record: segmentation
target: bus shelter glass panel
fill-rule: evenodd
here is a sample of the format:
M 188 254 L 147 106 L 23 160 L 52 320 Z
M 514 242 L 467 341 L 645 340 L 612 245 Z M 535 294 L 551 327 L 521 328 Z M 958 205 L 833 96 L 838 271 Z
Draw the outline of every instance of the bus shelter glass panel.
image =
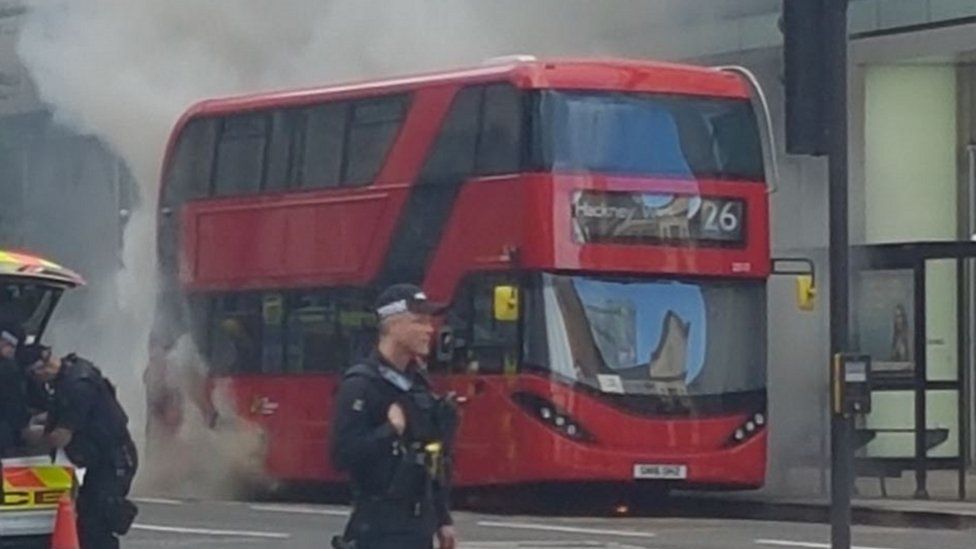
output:
M 926 455 L 931 458 L 955 458 L 959 456 L 959 390 L 927 390 L 926 395 L 926 410 L 927 448 Z
M 894 390 L 890 391 L 872 391 L 872 412 L 863 420 L 863 429 L 874 433 L 874 438 L 864 447 L 863 456 L 870 458 L 911 458 L 915 456 L 915 396 L 912 390 Z
M 959 308 L 961 296 L 958 275 L 958 259 L 940 259 L 925 261 L 925 315 L 926 349 L 926 403 L 927 457 L 954 458 L 959 456 L 960 428 L 959 391 L 960 358 L 959 346 L 960 328 Z
M 903 378 L 910 379 L 914 376 L 915 364 L 914 355 L 915 313 L 914 296 L 915 288 L 913 271 L 908 269 L 863 271 L 859 275 L 857 290 L 856 331 L 860 351 L 872 357 L 874 372 L 881 379 Z
M 859 420 L 859 427 L 873 435 L 863 449 L 864 457 L 881 458 L 907 458 L 915 455 L 914 431 L 915 419 L 915 393 L 908 385 L 914 379 L 916 370 L 915 347 L 916 314 L 915 307 L 915 275 L 913 269 L 890 269 L 886 270 L 869 270 L 860 272 L 856 281 L 856 307 L 855 320 L 856 340 L 860 351 L 871 356 L 876 384 L 872 396 L 872 412 Z
M 872 393 L 872 412 L 863 419 L 863 429 L 874 432 L 875 436 L 864 448 L 864 457 L 877 458 L 913 458 L 915 454 L 915 393 L 911 390 L 877 390 Z M 926 390 L 926 455 L 931 458 L 954 458 L 959 456 L 958 409 L 958 390 Z
M 925 286 L 926 372 L 928 381 L 957 381 L 959 372 L 958 339 L 959 326 L 958 309 L 959 292 L 957 286 L 957 262 L 954 258 L 943 260 L 930 260 L 925 263 Z

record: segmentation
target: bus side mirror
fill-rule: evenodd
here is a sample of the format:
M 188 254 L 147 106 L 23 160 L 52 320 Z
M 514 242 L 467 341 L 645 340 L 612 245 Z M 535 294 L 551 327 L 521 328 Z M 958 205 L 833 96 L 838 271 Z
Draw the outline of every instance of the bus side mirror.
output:
M 518 320 L 520 309 L 518 290 L 516 286 L 505 285 L 507 286 L 495 286 L 494 291 L 493 314 L 495 320 L 499 322 L 514 322 Z
M 455 338 L 454 331 L 452 327 L 448 325 L 444 325 L 439 329 L 436 343 L 435 354 L 437 360 L 445 363 L 450 362 L 453 358 L 458 347 L 458 343 Z
M 434 351 L 434 356 L 438 362 L 447 364 L 451 363 L 456 357 L 467 345 L 466 340 L 460 336 L 453 326 L 446 324 L 440 327 L 438 331 Z
M 780 275 L 792 275 L 796 276 L 795 282 L 797 307 L 803 311 L 812 311 L 815 305 L 817 292 L 815 272 L 815 264 L 809 258 L 773 258 L 773 274 Z
M 812 275 L 798 275 L 796 279 L 796 296 L 797 306 L 800 310 L 807 311 L 813 311 L 816 300 L 817 290 L 814 284 L 814 280 Z

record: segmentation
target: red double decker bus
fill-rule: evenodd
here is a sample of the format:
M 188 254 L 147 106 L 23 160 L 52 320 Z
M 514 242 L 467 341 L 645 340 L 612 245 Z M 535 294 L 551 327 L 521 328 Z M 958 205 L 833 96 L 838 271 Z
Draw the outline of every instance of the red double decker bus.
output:
M 427 368 L 438 387 L 465 397 L 455 465 L 458 486 L 647 481 L 669 486 L 754 488 L 763 485 L 766 462 L 766 280 L 770 273 L 767 191 L 762 140 L 747 81 L 738 75 L 708 68 L 624 60 L 513 60 L 472 69 L 350 85 L 205 101 L 189 109 L 173 132 L 163 171 L 158 240 L 162 284 L 156 342 L 190 333 L 208 362 L 212 381 L 232 394 L 239 414 L 266 432 L 267 473 L 281 480 L 339 481 L 326 452 L 333 395 L 344 369 L 369 349 L 376 333 L 372 299 L 389 282 L 420 283 L 432 299 L 452 303 Z

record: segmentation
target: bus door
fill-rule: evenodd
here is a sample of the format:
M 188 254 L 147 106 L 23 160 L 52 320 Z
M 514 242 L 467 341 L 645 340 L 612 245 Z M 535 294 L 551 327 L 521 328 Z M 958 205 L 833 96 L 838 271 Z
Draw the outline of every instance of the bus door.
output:
M 456 449 L 457 470 L 485 482 L 508 477 L 518 462 L 517 435 L 514 431 L 513 412 L 509 391 L 518 367 L 519 314 L 497 315 L 495 309 L 495 288 L 505 288 L 499 291 L 517 292 L 517 286 L 495 276 L 480 276 L 468 280 L 459 292 L 444 321 L 454 342 L 447 345 L 449 352 L 444 353 L 444 343 L 439 339 L 437 347 L 441 354 L 432 368 L 438 391 L 453 392 L 460 398 L 461 423 Z

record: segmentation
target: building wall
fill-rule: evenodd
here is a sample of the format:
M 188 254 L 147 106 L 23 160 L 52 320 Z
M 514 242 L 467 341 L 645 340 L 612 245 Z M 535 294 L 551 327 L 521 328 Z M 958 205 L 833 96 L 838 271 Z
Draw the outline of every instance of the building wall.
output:
M 45 111 L 0 117 L 0 193 L 3 197 L 0 207 L 0 248 L 25 249 L 47 256 L 80 272 L 89 283 L 87 287 L 68 294 L 64 313 L 75 307 L 83 310 L 89 296 L 112 294 L 106 291 L 120 265 L 123 223 L 120 211 L 128 207 L 133 183 L 119 160 L 96 139 L 78 135 L 54 124 Z
M 852 34 L 850 92 L 850 222 L 852 243 L 957 239 L 968 220 L 958 213 L 967 211 L 962 184 L 968 166 L 962 127 L 972 134 L 972 123 L 961 118 L 959 69 L 976 50 L 976 2 L 894 1 L 852 0 L 850 18 Z M 703 33 L 693 30 L 669 52 L 678 58 L 710 64 L 740 63 L 756 71 L 770 99 L 779 143 L 780 189 L 771 196 L 773 256 L 807 255 L 816 261 L 822 299 L 811 314 L 795 310 L 791 280 L 773 278 L 770 283 L 770 371 L 771 461 L 769 489 L 776 492 L 810 493 L 822 478 L 810 471 L 827 461 L 827 374 L 829 335 L 827 311 L 827 174 L 824 160 L 786 155 L 782 148 L 784 134 L 781 35 L 777 26 L 778 12 L 736 20 L 702 24 Z M 955 265 L 947 262 L 931 262 L 927 267 L 927 359 L 930 379 L 955 380 L 957 366 Z M 929 455 L 956 456 L 957 394 L 932 390 L 928 395 L 929 427 L 950 427 L 952 438 Z M 911 428 L 914 402 L 898 394 L 881 395 L 870 426 Z M 868 451 L 873 455 L 911 455 L 911 442 L 896 435 L 878 440 Z
M 864 143 L 866 172 L 864 181 L 865 201 L 863 218 L 866 224 L 865 240 L 869 243 L 896 242 L 910 240 L 955 240 L 957 231 L 956 202 L 957 198 L 956 147 L 957 132 L 956 72 L 953 64 L 897 65 L 872 64 L 866 68 L 863 81 L 865 89 L 865 136 Z
M 0 1 L 0 248 L 24 249 L 45 255 L 80 272 L 90 284 L 85 288 L 68 293 L 51 331 L 70 331 L 84 324 L 74 323 L 86 311 L 111 309 L 111 303 L 105 303 L 106 296 L 112 296 L 112 278 L 119 268 L 124 221 L 123 211 L 131 209 L 137 198 L 134 181 L 117 157 L 97 139 L 78 133 L 55 122 L 38 97 L 26 70 L 19 62 L 16 51 L 17 34 L 25 6 L 21 0 Z

